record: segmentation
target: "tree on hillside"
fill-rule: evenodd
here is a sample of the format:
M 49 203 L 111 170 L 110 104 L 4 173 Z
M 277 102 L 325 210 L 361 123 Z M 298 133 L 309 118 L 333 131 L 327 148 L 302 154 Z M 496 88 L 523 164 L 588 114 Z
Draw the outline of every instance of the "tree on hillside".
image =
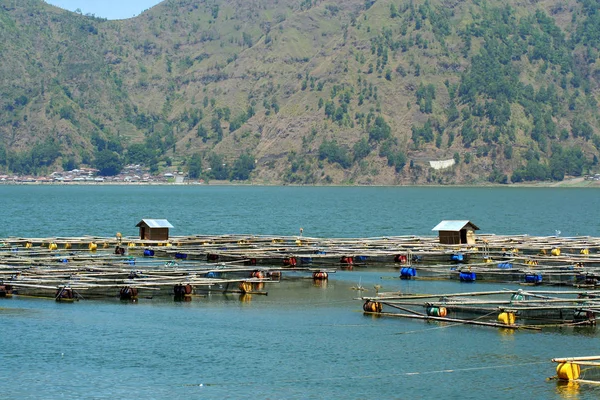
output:
M 188 177 L 193 179 L 197 179 L 201 176 L 202 170 L 202 159 L 200 154 L 198 153 L 194 153 L 190 158 L 188 162 Z
M 367 139 L 364 137 L 354 144 L 353 148 L 354 162 L 359 161 L 368 156 L 371 151 L 371 148 L 369 144 Z
M 0 143 L 0 165 L 5 166 L 7 163 L 7 154 L 6 147 L 3 145 L 5 144 Z
M 210 172 L 210 177 L 214 179 L 221 180 L 225 180 L 229 178 L 229 167 L 224 161 L 223 157 L 220 154 L 212 153 L 209 157 L 209 164 L 211 169 Z
M 387 139 L 391 136 L 391 127 L 387 124 L 385 120 L 381 115 L 375 118 L 375 123 L 369 127 L 369 140 L 377 142 Z
M 250 176 L 250 173 L 254 170 L 255 166 L 255 160 L 253 156 L 248 153 L 243 153 L 235 162 L 231 174 L 231 180 L 248 180 Z
M 347 150 L 339 145 L 335 139 L 330 141 L 324 140 L 319 148 L 319 158 L 323 160 L 327 159 L 330 163 L 337 163 L 343 168 L 349 168 L 351 165 L 351 159 L 349 155 Z
M 127 162 L 130 164 L 142 164 L 149 165 L 156 156 L 154 150 L 150 148 L 145 144 L 138 143 L 130 145 L 127 150 Z
M 216 117 L 213 117 L 211 121 L 211 125 L 212 129 L 216 136 L 217 140 L 217 143 L 221 141 L 223 137 L 223 131 L 221 126 L 221 122 L 219 118 L 215 116 Z
M 62 166 L 64 171 L 70 171 L 79 167 L 73 155 L 72 155 L 68 157 L 65 157 L 62 161 Z
M 123 163 L 120 156 L 116 152 L 106 149 L 105 150 L 97 151 L 95 157 L 93 165 L 99 170 L 98 174 L 104 176 L 112 176 L 116 175 L 120 173 L 123 167 Z

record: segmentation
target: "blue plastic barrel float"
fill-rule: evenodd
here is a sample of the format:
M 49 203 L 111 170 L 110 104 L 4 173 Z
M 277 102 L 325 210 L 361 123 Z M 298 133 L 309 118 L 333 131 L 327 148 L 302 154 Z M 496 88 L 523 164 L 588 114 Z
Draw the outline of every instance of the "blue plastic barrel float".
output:
M 144 252 L 144 256 L 149 257 L 155 256 L 153 255 L 155 254 L 154 250 L 150 249 L 145 249 Z
M 461 253 L 455 253 L 450 256 L 450 261 L 459 262 L 465 261 L 464 260 L 464 255 Z
M 181 253 L 177 252 L 175 255 L 175 258 L 178 259 L 187 259 L 188 255 L 185 253 Z
M 498 264 L 498 268 L 503 269 L 512 269 L 513 265 L 512 263 L 508 262 L 502 262 Z
M 475 272 L 460 272 L 459 277 L 460 281 L 463 282 L 473 282 L 476 280 L 476 276 Z
M 538 284 L 542 283 L 542 274 L 540 273 L 527 273 L 524 278 L 525 282 L 525 283 L 532 284 Z
M 417 275 L 416 269 L 412 267 L 404 267 L 400 269 L 400 278 L 403 279 L 411 279 L 412 277 L 416 277 Z

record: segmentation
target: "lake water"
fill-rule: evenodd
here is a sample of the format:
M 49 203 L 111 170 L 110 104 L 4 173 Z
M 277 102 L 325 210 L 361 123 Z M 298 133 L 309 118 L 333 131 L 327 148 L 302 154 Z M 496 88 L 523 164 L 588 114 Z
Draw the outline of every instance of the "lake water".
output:
M 437 281 L 400 281 L 396 269 L 357 268 L 332 274 L 326 286 L 315 286 L 311 280 L 289 280 L 267 286 L 268 296 L 255 296 L 244 302 L 237 296 L 214 295 L 187 303 L 175 303 L 166 298 L 142 299 L 137 303 L 122 303 L 116 300 L 83 301 L 73 304 L 19 297 L 0 301 L 0 372 L 0 397 L 25 399 L 56 398 L 227 399 L 455 399 L 599 399 L 600 387 L 563 385 L 544 379 L 555 374 L 552 357 L 598 355 L 598 331 L 593 328 L 557 328 L 538 332 L 526 331 L 512 332 L 488 328 L 365 316 L 352 288 L 359 280 L 367 289 L 381 283 L 383 290 L 422 293 L 492 290 L 510 285 Z M 545 235 L 600 235 L 595 213 L 600 207 L 600 192 L 590 189 L 518 188 L 242 187 L 219 186 L 0 186 L 0 196 L 4 210 L 0 236 L 29 237 L 136 234 L 135 224 L 143 218 L 166 218 L 175 226 L 171 235 L 244 233 L 249 234 L 297 235 L 301 226 L 306 237 L 370 237 L 404 235 L 432 235 L 431 228 L 444 219 L 470 219 L 485 233 Z

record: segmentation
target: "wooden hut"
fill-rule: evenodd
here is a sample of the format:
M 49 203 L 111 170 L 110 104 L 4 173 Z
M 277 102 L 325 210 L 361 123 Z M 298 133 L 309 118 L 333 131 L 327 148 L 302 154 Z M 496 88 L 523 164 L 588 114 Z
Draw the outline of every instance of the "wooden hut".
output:
M 431 231 L 439 231 L 439 240 L 440 244 L 475 244 L 475 231 L 480 229 L 474 224 L 467 220 L 448 220 L 442 221 L 436 226 Z
M 169 229 L 174 227 L 165 219 L 143 219 L 135 226 L 140 228 L 140 239 L 145 240 L 168 240 L 169 236 Z

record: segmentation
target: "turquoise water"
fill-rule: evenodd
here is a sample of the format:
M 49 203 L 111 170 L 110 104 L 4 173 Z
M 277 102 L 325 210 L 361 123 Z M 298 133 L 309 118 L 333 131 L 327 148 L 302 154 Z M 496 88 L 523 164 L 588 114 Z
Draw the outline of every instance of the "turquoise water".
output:
M 143 218 L 167 218 L 175 227 L 173 235 L 246 233 L 252 234 L 297 235 L 301 226 L 305 236 L 324 237 L 368 237 L 402 235 L 432 235 L 431 229 L 444 219 L 468 219 L 480 227 L 483 233 L 508 234 L 553 235 L 559 230 L 562 236 L 591 235 L 600 237 L 600 223 L 594 218 L 596 210 L 600 209 L 600 192 L 594 189 L 556 188 L 469 188 L 373 187 L 291 187 L 200 186 L 0 186 L 0 196 L 4 208 L 5 222 L 0 228 L 0 236 L 64 236 L 93 235 L 112 236 L 118 231 L 126 235 L 137 235 L 135 224 Z
M 361 313 L 362 302 L 352 299 L 358 294 L 350 288 L 359 281 L 368 289 L 380 283 L 386 291 L 433 293 L 497 289 L 508 285 L 398 280 L 396 270 L 357 268 L 332 274 L 326 286 L 315 286 L 311 280 L 289 280 L 267 286 L 268 296 L 255 296 L 244 302 L 237 296 L 214 295 L 187 303 L 174 303 L 166 298 L 142 299 L 134 304 L 110 300 L 62 304 L 51 301 L 17 297 L 0 301 L 0 363 L 2 370 L 0 398 L 136 398 L 279 399 L 525 399 L 592 399 L 600 397 L 600 388 L 588 385 L 562 386 L 544 379 L 555 374 L 552 357 L 598 355 L 598 331 L 588 328 L 509 332 L 495 329 L 366 316 Z M 175 226 L 174 235 L 236 233 L 295 235 L 302 226 L 306 237 L 350 237 L 428 234 L 441 219 L 470 219 L 486 233 L 552 235 L 559 229 L 562 236 L 583 235 L 600 236 L 593 211 L 598 209 L 598 192 L 587 189 L 421 188 L 182 187 L 91 187 L 1 186 L 0 193 L 4 210 L 0 236 L 60 236 L 136 234 L 135 224 L 142 218 L 167 218 Z

